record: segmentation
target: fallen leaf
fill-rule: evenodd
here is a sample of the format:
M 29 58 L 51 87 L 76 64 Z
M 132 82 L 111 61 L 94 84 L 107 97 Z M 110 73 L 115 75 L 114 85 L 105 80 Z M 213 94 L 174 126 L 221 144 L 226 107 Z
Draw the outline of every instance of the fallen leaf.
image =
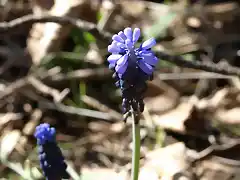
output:
M 146 155 L 146 161 L 144 165 L 141 169 L 139 176 L 139 180 L 151 179 L 152 180 L 158 180 L 158 177 L 161 177 L 162 180 L 172 180 L 172 176 L 176 173 L 182 171 L 187 165 L 186 148 L 184 144 L 180 142 L 181 143 L 176 143 L 163 148 L 157 149 L 153 151 Z
M 11 152 L 13 151 L 21 135 L 21 132 L 18 130 L 14 130 L 4 135 L 3 136 L 1 140 L 0 147 L 0 157 L 2 160 L 6 160 Z
M 185 133 L 186 129 L 184 122 L 188 119 L 191 114 L 193 108 L 193 104 L 188 102 L 184 102 L 180 104 L 175 108 L 167 113 L 160 115 L 152 115 L 152 118 L 155 124 L 156 125 L 161 127 L 165 129 L 168 129 L 182 133 Z
M 92 169 L 86 168 L 82 168 L 81 175 L 82 173 L 81 178 L 81 180 L 93 180 L 97 179 L 100 180 L 124 180 L 127 178 L 123 177 L 125 175 L 121 175 L 115 172 L 114 170 L 105 168 L 90 168 Z
M 240 108 L 238 107 L 234 108 L 231 108 L 233 109 L 227 110 L 223 109 L 219 110 L 216 112 L 214 117 L 219 121 L 225 124 L 233 124 L 231 125 L 238 124 L 236 125 L 240 124 Z

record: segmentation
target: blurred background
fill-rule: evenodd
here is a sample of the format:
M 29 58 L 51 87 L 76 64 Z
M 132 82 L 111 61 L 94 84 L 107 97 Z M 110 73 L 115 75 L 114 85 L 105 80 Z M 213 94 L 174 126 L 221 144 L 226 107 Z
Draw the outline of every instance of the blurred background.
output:
M 211 62 L 223 67 L 229 64 L 236 67 L 240 66 L 240 4 L 238 0 L 166 0 L 162 1 L 116 0 L 0 0 L 0 20 L 7 23 L 0 23 L 0 180 L 18 180 L 23 179 L 32 180 L 43 179 L 38 161 L 36 142 L 33 136 L 36 126 L 44 122 L 50 123 L 57 131 L 57 139 L 68 164 L 68 170 L 74 180 L 78 179 L 85 180 L 128 180 L 131 167 L 131 124 L 129 120 L 126 124 L 122 121 L 121 106 L 121 93 L 115 86 L 106 60 L 108 55 L 107 48 L 110 41 L 100 34 L 85 28 L 77 28 L 68 24 L 42 23 L 24 23 L 12 28 L 16 22 L 21 22 L 22 17 L 27 15 L 39 17 L 46 14 L 62 17 L 71 17 L 90 22 L 101 32 L 116 33 L 127 27 L 141 27 L 142 34 L 141 41 L 154 37 L 158 40 L 154 50 L 181 56 L 190 61 Z M 146 108 L 141 117 L 141 161 L 140 179 L 163 180 L 235 180 L 240 179 L 240 80 L 236 77 L 211 73 L 177 66 L 161 59 L 156 69 L 154 80 L 148 83 L 148 89 L 145 100 Z

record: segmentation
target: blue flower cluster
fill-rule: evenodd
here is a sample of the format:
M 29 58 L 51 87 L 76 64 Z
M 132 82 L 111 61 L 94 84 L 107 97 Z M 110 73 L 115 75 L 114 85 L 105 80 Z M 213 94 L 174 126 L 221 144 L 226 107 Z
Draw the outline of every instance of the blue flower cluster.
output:
M 123 101 L 122 100 L 123 113 L 129 112 L 131 105 L 135 111 L 143 112 L 144 108 L 143 96 L 147 88 L 146 80 L 152 80 L 154 68 L 158 62 L 158 59 L 155 55 L 150 49 L 157 43 L 154 38 L 149 39 L 142 43 L 139 48 L 135 48 L 135 44 L 138 40 L 140 36 L 140 28 L 135 28 L 132 32 L 132 29 L 128 27 L 121 31 L 117 34 L 113 35 L 112 39 L 112 43 L 108 46 L 108 50 L 111 54 L 107 59 L 109 63 L 109 68 L 115 71 L 113 76 L 117 81 L 115 85 L 121 89 Z
M 40 166 L 43 171 L 44 175 L 45 176 L 47 180 L 60 179 L 64 178 L 65 179 L 69 179 L 70 177 L 68 173 L 66 171 L 67 166 L 65 162 L 64 163 L 64 158 L 61 151 L 56 142 L 55 135 L 55 129 L 48 124 L 47 123 L 43 123 L 36 127 L 36 130 L 34 135 L 37 140 L 39 157 L 40 162 Z

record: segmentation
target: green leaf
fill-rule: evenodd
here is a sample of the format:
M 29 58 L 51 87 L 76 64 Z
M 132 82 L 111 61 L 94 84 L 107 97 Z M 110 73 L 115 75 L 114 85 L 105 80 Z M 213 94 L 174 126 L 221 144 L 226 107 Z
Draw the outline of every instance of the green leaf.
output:
M 103 16 L 103 15 L 99 10 L 97 13 L 97 21 L 100 21 Z
M 71 82 L 70 80 L 70 85 L 73 96 L 73 101 L 77 106 L 78 107 L 79 107 L 81 102 L 80 95 L 79 91 L 80 92 L 78 85 L 78 82 L 74 80 L 72 80 Z
M 183 58 L 189 61 L 193 61 L 194 59 L 194 58 L 193 54 L 187 53 L 189 54 L 186 54 L 182 55 Z
M 88 44 L 95 42 L 96 42 L 96 40 L 94 36 L 90 33 L 89 32 L 85 32 L 84 31 L 83 36 L 85 40 Z
M 80 44 L 81 43 L 83 39 L 82 35 L 82 31 L 78 30 L 80 29 L 74 28 L 73 28 L 70 34 L 70 35 L 72 38 L 75 44 Z
M 85 95 L 86 95 L 86 89 L 87 87 L 85 82 L 84 81 L 80 81 L 79 86 L 79 100 L 80 98 L 79 106 L 82 108 L 84 108 L 84 104 L 81 100 L 81 97 Z

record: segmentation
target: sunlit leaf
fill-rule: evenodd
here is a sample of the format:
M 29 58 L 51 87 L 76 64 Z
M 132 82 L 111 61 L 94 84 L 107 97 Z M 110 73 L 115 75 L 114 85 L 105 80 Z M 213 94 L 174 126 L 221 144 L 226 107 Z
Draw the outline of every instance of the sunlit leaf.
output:
M 154 38 L 160 37 L 164 37 L 166 33 L 166 31 L 170 24 L 173 22 L 177 15 L 178 14 L 174 12 L 169 10 L 164 14 L 159 16 L 159 17 L 154 24 L 154 25 L 148 28 L 147 28 L 143 31 L 144 35 L 144 39 L 147 39 L 151 37 L 156 37 Z
M 1 160 L 6 160 L 11 152 L 13 151 L 21 135 L 20 131 L 18 130 L 14 130 L 10 132 L 6 134 L 5 134 L 1 140 L 0 149 L 0 156 Z
M 95 38 L 92 34 L 88 32 L 84 32 L 83 35 L 84 38 L 88 44 L 95 42 L 96 42 L 96 39 Z

